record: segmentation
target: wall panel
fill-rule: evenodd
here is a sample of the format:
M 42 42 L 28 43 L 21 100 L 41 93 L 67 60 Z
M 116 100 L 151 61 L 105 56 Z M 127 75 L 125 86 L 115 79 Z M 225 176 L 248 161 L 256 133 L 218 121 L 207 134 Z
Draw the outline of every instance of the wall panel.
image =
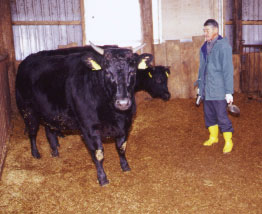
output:
M 57 49 L 59 45 L 66 45 L 73 42 L 78 44 L 79 46 L 82 45 L 82 29 L 81 22 L 80 1 L 70 0 L 11 0 L 11 7 L 13 26 L 15 50 L 16 52 L 16 60 L 22 60 L 30 54 L 43 50 Z M 58 21 L 62 21 L 67 23 L 56 24 Z

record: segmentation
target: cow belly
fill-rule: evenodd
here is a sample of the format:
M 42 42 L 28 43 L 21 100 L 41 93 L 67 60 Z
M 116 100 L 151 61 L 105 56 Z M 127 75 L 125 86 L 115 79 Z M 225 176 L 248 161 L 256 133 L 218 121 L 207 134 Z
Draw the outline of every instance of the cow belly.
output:
M 71 117 L 63 115 L 56 115 L 52 117 L 42 117 L 41 120 L 41 124 L 47 126 L 53 130 L 61 131 L 64 130 L 78 130 L 79 128 L 77 122 Z

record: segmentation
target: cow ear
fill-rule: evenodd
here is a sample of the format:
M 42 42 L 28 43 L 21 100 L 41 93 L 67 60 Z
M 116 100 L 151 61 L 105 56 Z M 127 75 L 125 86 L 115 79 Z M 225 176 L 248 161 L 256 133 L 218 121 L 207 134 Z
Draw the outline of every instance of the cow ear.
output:
M 95 70 L 99 70 L 103 69 L 101 67 L 95 59 L 89 56 L 85 57 L 82 58 L 84 62 L 90 69 Z
M 139 56 L 139 60 L 138 69 L 145 69 L 149 67 L 149 65 L 153 59 L 153 55 L 151 54 L 143 54 Z

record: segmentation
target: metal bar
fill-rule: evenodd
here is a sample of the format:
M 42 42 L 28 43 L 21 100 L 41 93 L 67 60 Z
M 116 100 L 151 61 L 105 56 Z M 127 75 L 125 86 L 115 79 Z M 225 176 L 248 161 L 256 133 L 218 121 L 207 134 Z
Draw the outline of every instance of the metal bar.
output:
M 243 44 L 243 47 L 249 47 L 258 48 L 262 48 L 262 44 Z
M 262 20 L 243 20 L 239 22 L 242 22 L 242 25 L 262 25 Z M 225 25 L 233 25 L 234 24 L 233 21 L 227 21 L 226 20 Z
M 12 25 L 81 25 L 81 21 L 14 21 L 13 20 Z

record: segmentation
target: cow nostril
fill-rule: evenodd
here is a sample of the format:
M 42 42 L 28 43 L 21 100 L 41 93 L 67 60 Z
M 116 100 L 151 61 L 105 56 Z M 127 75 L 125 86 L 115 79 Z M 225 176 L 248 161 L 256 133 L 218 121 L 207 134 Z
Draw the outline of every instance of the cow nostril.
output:
M 171 96 L 170 93 L 165 93 L 164 98 L 166 101 L 170 99 Z
M 115 102 L 115 107 L 121 110 L 126 110 L 131 106 L 131 102 L 130 99 L 126 98 L 122 99 L 117 99 Z

